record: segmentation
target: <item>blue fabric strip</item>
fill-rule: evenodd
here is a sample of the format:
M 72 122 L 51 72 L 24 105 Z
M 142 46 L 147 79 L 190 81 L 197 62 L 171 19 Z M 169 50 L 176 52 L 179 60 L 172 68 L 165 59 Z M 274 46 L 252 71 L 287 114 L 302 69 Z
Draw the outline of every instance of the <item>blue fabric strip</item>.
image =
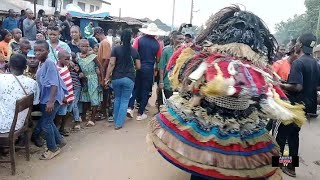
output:
M 247 152 L 239 151 L 228 151 L 209 146 L 202 146 L 189 141 L 189 140 L 185 138 L 181 135 L 176 132 L 169 127 L 163 122 L 162 121 L 159 115 L 159 113 L 156 117 L 157 120 L 164 129 L 184 143 L 195 148 L 202 150 L 210 151 L 223 154 L 225 155 L 229 155 L 248 156 L 252 156 L 260 153 L 264 153 L 269 152 L 273 149 L 275 145 L 274 144 L 270 144 L 266 147 L 264 148 L 251 151 Z
M 185 126 L 191 126 L 195 131 L 203 136 L 207 137 L 213 134 L 216 135 L 217 138 L 221 139 L 226 140 L 232 137 L 235 137 L 239 138 L 243 140 L 256 138 L 267 133 L 266 129 L 262 129 L 262 130 L 256 133 L 254 133 L 243 138 L 240 137 L 240 134 L 236 133 L 230 133 L 226 135 L 222 135 L 219 133 L 219 129 L 216 127 L 217 128 L 212 128 L 211 131 L 208 132 L 203 130 L 197 126 L 197 124 L 192 121 L 188 122 L 184 121 L 184 119 L 179 116 L 173 109 L 168 107 L 167 109 L 171 116 L 172 116 Z

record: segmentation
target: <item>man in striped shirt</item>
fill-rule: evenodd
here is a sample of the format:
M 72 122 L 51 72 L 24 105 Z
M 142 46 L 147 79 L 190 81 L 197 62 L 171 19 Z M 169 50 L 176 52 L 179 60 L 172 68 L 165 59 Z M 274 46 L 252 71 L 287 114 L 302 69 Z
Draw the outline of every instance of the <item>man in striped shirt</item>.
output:
M 65 126 L 68 118 L 67 113 L 68 115 L 71 111 L 72 112 L 74 97 L 74 93 L 72 80 L 68 66 L 70 62 L 71 54 L 64 50 L 60 50 L 58 54 L 58 59 L 57 66 L 60 76 L 64 82 L 67 88 L 68 92 L 63 101 L 64 104 L 62 105 L 58 111 L 55 123 L 58 128 L 58 124 L 60 124 L 60 126 L 59 130 L 61 135 L 65 136 L 69 136 L 69 133 L 65 130 Z

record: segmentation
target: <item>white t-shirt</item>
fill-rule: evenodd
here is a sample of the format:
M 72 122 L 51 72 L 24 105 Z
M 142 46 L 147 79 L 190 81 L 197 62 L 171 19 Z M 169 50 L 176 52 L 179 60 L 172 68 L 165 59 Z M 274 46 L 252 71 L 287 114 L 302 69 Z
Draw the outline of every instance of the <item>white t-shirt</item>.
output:
M 109 36 L 108 34 L 107 38 L 109 42 L 111 48 L 112 46 L 113 48 L 113 36 Z
M 13 120 L 15 112 L 16 101 L 26 96 L 22 88 L 19 83 L 12 74 L 0 74 L 0 133 L 9 133 Z M 39 87 L 36 81 L 24 75 L 17 76 L 17 77 L 27 93 L 28 94 L 34 93 L 34 105 L 39 103 L 39 93 L 40 95 Z M 25 119 L 27 115 L 28 109 L 27 109 L 19 113 L 17 122 L 16 126 L 16 130 L 20 129 L 24 124 Z

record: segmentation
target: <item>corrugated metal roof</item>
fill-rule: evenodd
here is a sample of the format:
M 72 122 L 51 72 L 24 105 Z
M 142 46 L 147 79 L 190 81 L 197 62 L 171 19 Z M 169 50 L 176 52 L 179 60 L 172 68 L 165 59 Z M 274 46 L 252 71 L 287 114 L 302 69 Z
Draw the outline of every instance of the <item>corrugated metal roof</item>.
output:
M 137 18 L 127 17 L 120 17 L 120 20 L 124 21 L 129 25 L 141 25 L 142 27 L 143 23 L 142 20 L 136 19 Z M 115 19 L 119 20 L 119 17 L 112 16 L 113 19 Z
M 127 23 L 124 21 L 120 20 L 120 21 L 112 19 L 106 18 L 108 19 L 102 18 L 88 17 L 75 17 L 73 18 L 83 19 L 87 19 L 96 21 L 109 22 L 114 22 L 123 23 Z
M 120 21 L 118 17 L 110 16 L 108 17 L 103 18 L 89 17 L 76 17 L 74 18 L 83 19 L 87 19 L 99 21 L 108 22 L 112 22 L 125 23 L 129 25 L 141 25 L 142 27 L 143 23 L 144 22 L 140 22 L 142 21 L 134 18 L 128 17 L 124 17 L 120 18 Z

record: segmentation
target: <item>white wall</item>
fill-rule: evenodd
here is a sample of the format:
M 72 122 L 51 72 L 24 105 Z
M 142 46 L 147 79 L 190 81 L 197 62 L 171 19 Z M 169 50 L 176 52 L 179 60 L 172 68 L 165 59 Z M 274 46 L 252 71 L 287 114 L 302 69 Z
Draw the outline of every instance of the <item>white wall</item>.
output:
M 82 2 L 86 4 L 85 11 L 86 12 L 90 12 L 90 5 L 94 5 L 96 9 L 96 6 L 99 6 L 101 10 L 102 6 L 102 2 L 97 0 L 73 0 L 73 4 L 78 5 L 78 2 Z M 44 0 L 44 1 L 43 5 L 38 5 L 38 3 L 36 7 L 37 11 L 42 8 L 44 10 L 46 14 L 53 14 L 55 10 L 55 7 L 49 7 L 48 0 Z M 33 4 L 28 1 L 20 0 L 15 0 L 17 1 L 16 4 L 23 9 L 29 8 L 32 10 L 34 9 Z M 63 15 L 68 12 L 64 9 L 63 8 L 63 4 L 61 6 L 61 14 Z M 0 7 L 0 9 L 7 11 L 7 9 L 3 9 L 3 7 Z M 58 4 L 58 6 L 58 12 L 60 9 Z M 61 1 L 63 2 L 63 0 Z M 59 0 L 58 1 L 59 3 Z

